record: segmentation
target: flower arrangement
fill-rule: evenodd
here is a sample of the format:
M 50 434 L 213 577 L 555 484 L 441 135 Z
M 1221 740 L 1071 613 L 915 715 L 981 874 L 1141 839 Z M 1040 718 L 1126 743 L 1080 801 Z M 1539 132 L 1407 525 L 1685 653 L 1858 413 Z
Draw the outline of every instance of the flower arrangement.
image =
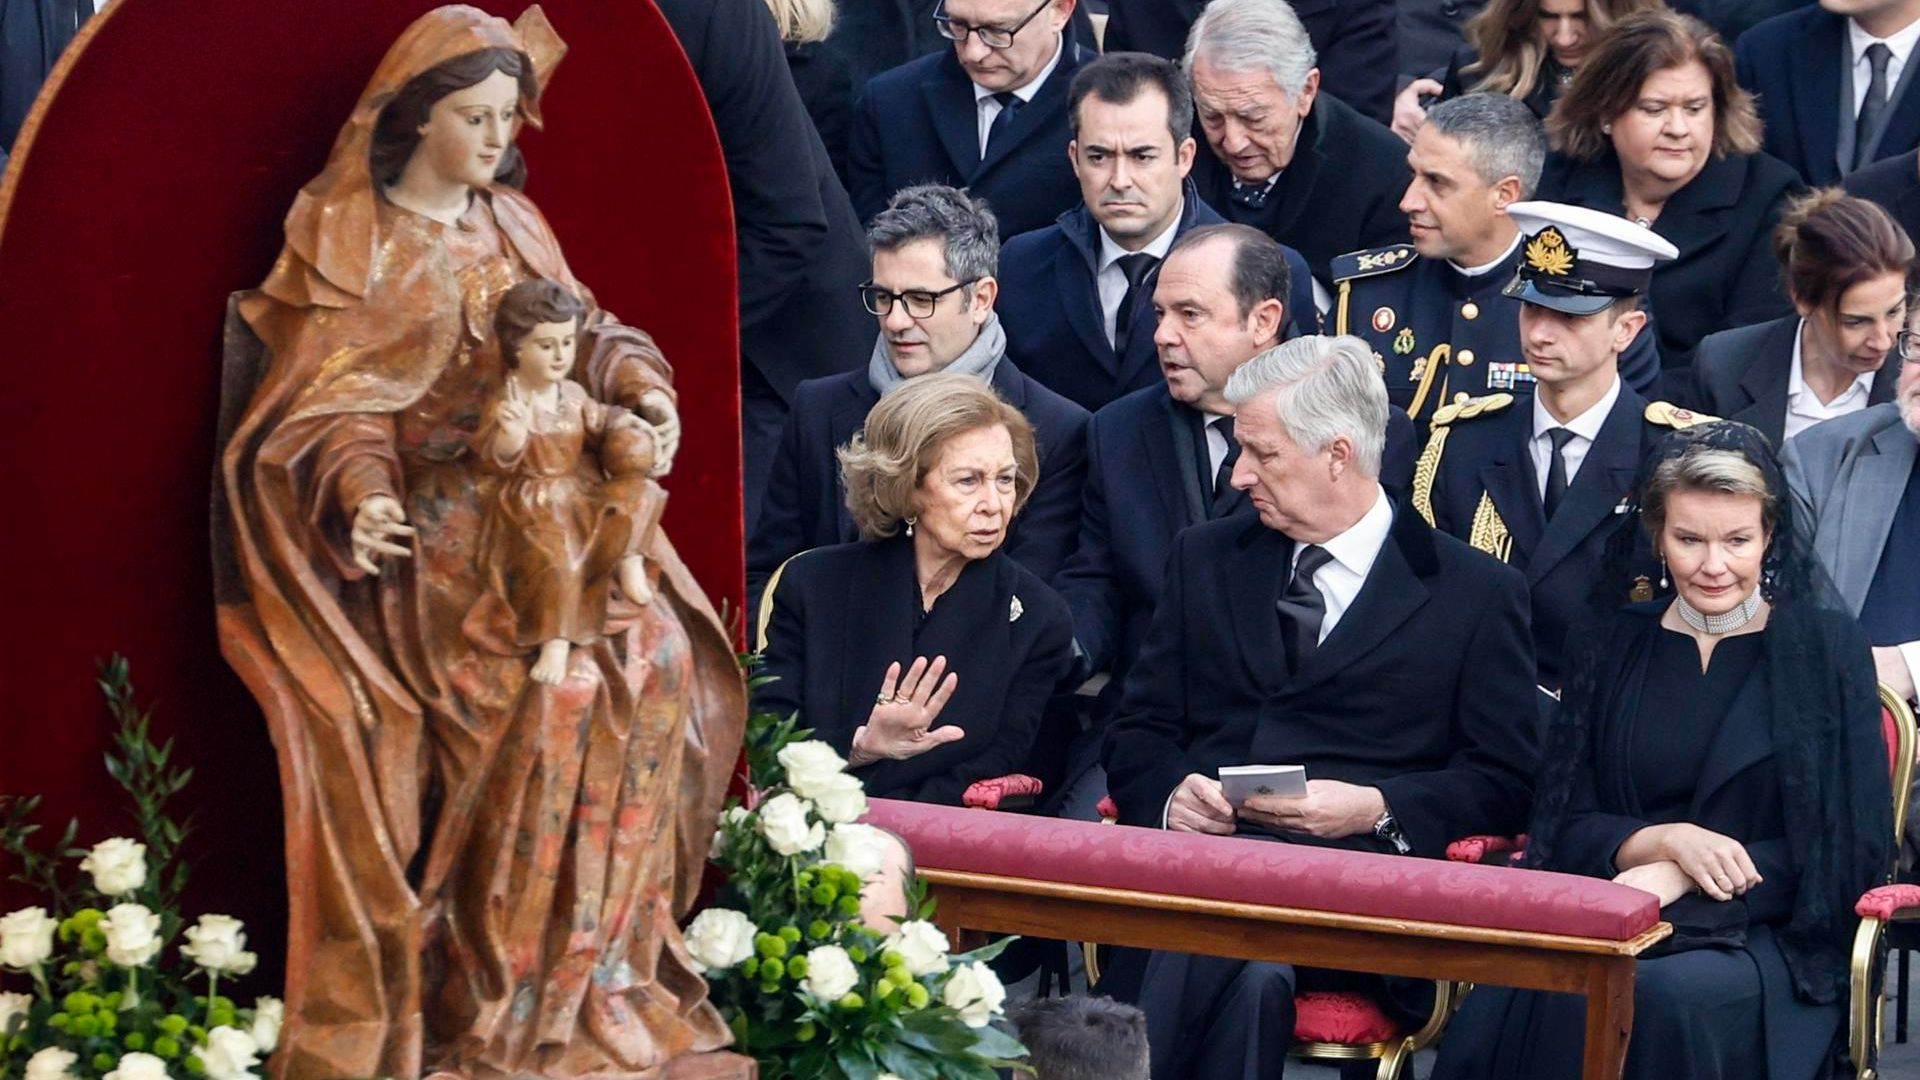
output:
M 31 844 L 39 798 L 0 797 L 0 847 L 18 866 L 10 879 L 44 895 L 51 907 L 31 906 L 0 916 L 0 1080 L 254 1080 L 256 1067 L 277 1042 L 284 1007 L 267 996 L 245 1010 L 220 993 L 222 979 L 246 975 L 257 963 L 239 919 L 210 913 L 185 927 L 178 903 L 188 875 L 178 850 L 190 827 L 169 817 L 166 805 L 191 779 L 191 770 L 170 765 L 172 740 L 156 745 L 149 735 L 150 713 L 135 707 L 126 661 L 117 656 L 101 666 L 99 681 L 117 725 L 106 769 L 130 797 L 143 840 L 113 836 L 86 849 L 73 846 L 79 823 L 71 821 L 50 856 Z M 77 860 L 83 880 L 62 872 L 61 858 Z M 167 945 L 177 938 L 185 940 L 169 953 Z
M 863 786 L 829 744 L 806 739 L 794 722 L 763 714 L 752 717 L 746 738 L 753 800 L 729 804 L 714 839 L 713 861 L 729 875 L 714 905 L 697 914 L 685 935 L 689 951 L 706 972 L 715 1002 L 736 1033 L 737 1049 L 757 1059 L 766 1080 L 995 1080 L 997 1067 L 1018 1067 L 1027 1050 L 990 1022 L 1001 1013 L 1005 990 L 986 962 L 1006 946 L 1005 940 L 964 955 L 949 955 L 947 937 L 928 920 L 933 908 L 922 887 L 909 887 L 910 919 L 884 934 L 861 922 L 861 890 L 881 872 L 893 844 L 885 833 L 857 821 L 867 810 Z

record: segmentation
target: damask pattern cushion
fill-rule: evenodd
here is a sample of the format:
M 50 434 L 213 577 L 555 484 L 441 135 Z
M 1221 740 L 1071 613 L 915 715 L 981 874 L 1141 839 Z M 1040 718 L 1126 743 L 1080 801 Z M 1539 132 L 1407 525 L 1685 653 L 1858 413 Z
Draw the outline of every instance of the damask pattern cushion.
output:
M 1383 1042 L 1399 1039 L 1403 1034 L 1400 1028 L 1370 996 L 1360 993 L 1336 991 L 1309 991 L 1295 994 L 1296 1017 L 1293 1035 L 1296 1041 L 1334 1043 L 1353 1045 Z
M 1856 905 L 1856 915 L 1891 920 L 1899 913 L 1911 909 L 1920 909 L 1920 884 L 1892 884 L 1880 886 L 1868 891 Z

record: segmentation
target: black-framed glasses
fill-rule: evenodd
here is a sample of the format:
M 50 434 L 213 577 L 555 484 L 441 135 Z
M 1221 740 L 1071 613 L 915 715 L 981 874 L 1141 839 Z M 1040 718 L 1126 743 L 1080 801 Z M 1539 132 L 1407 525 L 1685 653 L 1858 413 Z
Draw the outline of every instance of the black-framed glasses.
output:
M 1920 331 L 1908 331 L 1900 331 L 1896 338 L 1896 354 L 1905 362 L 1920 363 Z
M 941 299 L 978 281 L 975 277 L 938 291 L 912 289 L 897 293 L 880 288 L 871 281 L 858 286 L 863 305 L 872 315 L 883 316 L 889 314 L 896 301 L 904 304 L 907 312 L 913 318 L 923 318 L 930 317 Z
M 1041 0 L 1043 2 L 1017 24 L 1010 28 L 987 26 L 975 26 L 951 18 L 945 14 L 943 3 L 932 17 L 940 34 L 949 40 L 962 44 L 970 34 L 978 35 L 983 45 L 995 50 L 1010 48 L 1017 34 L 1044 10 L 1053 4 L 1054 0 Z

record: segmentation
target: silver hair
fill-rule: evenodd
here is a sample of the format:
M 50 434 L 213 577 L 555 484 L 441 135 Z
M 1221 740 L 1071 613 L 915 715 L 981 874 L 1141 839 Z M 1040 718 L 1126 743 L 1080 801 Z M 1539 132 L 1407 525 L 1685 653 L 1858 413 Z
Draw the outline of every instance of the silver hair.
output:
M 1245 362 L 1231 374 L 1223 394 L 1229 402 L 1239 407 L 1270 391 L 1276 391 L 1274 402 L 1277 419 L 1290 438 L 1307 453 L 1320 453 L 1338 437 L 1347 436 L 1353 445 L 1356 469 L 1367 477 L 1379 477 L 1389 412 L 1387 391 L 1371 346 L 1356 336 L 1307 335 L 1283 342 Z
M 1230 72 L 1268 71 L 1289 98 L 1300 95 L 1318 58 L 1302 22 L 1286 0 L 1213 0 L 1204 9 L 1189 32 L 1181 66 L 1191 78 L 1196 56 L 1206 59 L 1209 64 Z
M 987 203 L 963 190 L 943 185 L 926 184 L 905 188 L 896 193 L 868 227 L 868 239 L 874 251 L 893 251 L 919 239 L 941 240 L 946 273 L 957 281 L 965 282 L 996 275 L 1000 242 L 997 220 Z
M 1434 105 L 1426 114 L 1426 123 L 1438 133 L 1463 143 L 1477 176 L 1489 187 L 1509 175 L 1518 177 L 1522 185 L 1521 200 L 1532 196 L 1543 169 L 1547 148 L 1542 124 L 1529 107 L 1504 93 L 1478 92 L 1451 98 Z

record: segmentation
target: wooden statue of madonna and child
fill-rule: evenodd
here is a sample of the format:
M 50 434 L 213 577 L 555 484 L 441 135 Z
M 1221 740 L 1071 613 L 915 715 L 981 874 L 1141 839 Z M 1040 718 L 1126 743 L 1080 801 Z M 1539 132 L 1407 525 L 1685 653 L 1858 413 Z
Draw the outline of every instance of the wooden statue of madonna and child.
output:
M 676 925 L 693 901 L 744 726 L 746 698 L 727 633 L 658 526 L 665 495 L 654 480 L 670 469 L 681 435 L 670 368 L 645 332 L 619 324 L 574 277 L 542 214 L 517 187 L 519 126 L 540 124 L 539 97 L 565 47 L 536 6 L 514 23 L 453 5 L 423 15 L 392 45 L 334 144 L 326 169 L 300 192 L 285 220 L 285 247 L 264 284 L 234 302 L 260 363 L 220 460 L 226 536 L 219 569 L 245 596 L 221 611 L 223 649 L 265 708 L 277 751 L 287 818 L 290 912 L 286 1029 L 271 1064 L 277 1080 L 335 1077 L 748 1077 Z

